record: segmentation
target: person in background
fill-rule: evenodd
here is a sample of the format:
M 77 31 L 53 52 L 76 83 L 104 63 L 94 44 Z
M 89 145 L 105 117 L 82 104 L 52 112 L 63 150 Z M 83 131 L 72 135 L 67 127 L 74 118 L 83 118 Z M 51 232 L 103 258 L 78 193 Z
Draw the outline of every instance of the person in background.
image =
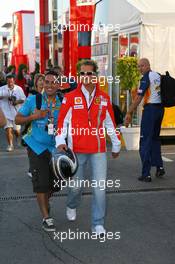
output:
M 0 99 L 1 109 L 2 109 L 7 121 L 5 126 L 4 127 L 4 128 L 6 132 L 7 142 L 8 142 L 7 151 L 10 152 L 14 150 L 13 138 L 13 134 L 15 134 L 16 135 L 17 143 L 20 144 L 20 129 L 21 127 L 16 125 L 14 121 L 18 110 L 24 102 L 26 98 L 21 87 L 15 85 L 15 79 L 13 75 L 7 75 L 6 77 L 7 85 L 1 87 L 0 90 Z
M 39 74 L 35 74 L 34 79 L 34 90 L 33 88 L 30 92 L 30 94 L 35 95 L 39 93 L 41 93 L 42 95 L 44 88 L 44 84 L 45 76 L 43 74 L 37 73 Z M 27 123 L 29 124 L 26 124 L 22 133 L 22 136 L 26 135 L 31 126 L 31 123 Z M 32 178 L 32 175 L 30 167 L 29 170 L 27 174 L 29 178 Z
M 0 87 L 5 85 L 6 83 L 6 78 L 5 78 L 3 73 L 1 71 L 0 73 Z
M 35 70 L 32 72 L 30 72 L 30 77 L 28 82 L 29 90 L 29 94 L 32 93 L 32 92 L 34 88 L 34 79 L 35 75 L 40 73 L 39 68 L 40 68 L 39 63 L 36 62 L 35 65 Z
M 44 88 L 44 84 L 45 76 L 42 74 L 39 73 L 35 75 L 34 78 L 34 91 L 37 93 L 42 93 Z
M 16 69 L 15 65 L 10 65 L 7 70 L 8 74 L 11 74 L 15 76 L 16 79 Z
M 142 75 L 138 92 L 126 115 L 125 119 L 125 123 L 126 127 L 131 123 L 132 119 L 132 115 L 134 111 L 143 99 L 143 109 L 141 125 L 140 140 L 140 155 L 142 163 L 142 175 L 138 179 L 139 181 L 150 182 L 152 181 L 151 174 L 151 167 L 153 166 L 157 168 L 155 176 L 159 178 L 163 176 L 165 173 L 163 166 L 163 162 L 161 154 L 160 131 L 163 117 L 164 113 L 164 109 L 161 103 L 161 97 L 160 90 L 161 78 L 159 74 L 151 70 L 150 63 L 147 58 L 143 58 L 139 60 L 138 65 L 139 70 Z
M 29 78 L 27 78 L 28 74 L 27 73 L 27 66 L 23 64 L 21 64 L 20 66 L 19 64 L 18 72 L 16 80 L 16 84 L 22 88 L 25 95 L 27 97 L 29 93 L 29 88 L 28 83 L 29 79 L 28 81 Z
M 4 77 L 5 80 L 6 78 L 7 72 L 7 68 L 4 64 L 2 71 L 2 73 Z
M 44 85 L 45 75 L 38 73 L 34 75 L 33 85 L 32 89 L 29 90 L 29 94 L 32 95 L 36 95 L 38 93 L 42 93 L 43 91 Z

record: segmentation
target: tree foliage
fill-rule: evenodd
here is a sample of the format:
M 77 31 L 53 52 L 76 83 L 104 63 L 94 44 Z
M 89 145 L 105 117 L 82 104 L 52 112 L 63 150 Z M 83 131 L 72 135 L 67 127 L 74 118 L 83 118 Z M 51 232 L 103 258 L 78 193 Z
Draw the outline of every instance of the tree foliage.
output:
M 117 73 L 116 71 L 117 76 L 120 76 L 120 88 L 122 89 L 131 91 L 132 89 L 137 87 L 140 78 L 140 74 L 138 70 L 138 65 L 137 67 L 138 60 L 136 57 L 132 57 L 126 56 L 128 57 L 123 57 L 118 59 L 117 62 Z

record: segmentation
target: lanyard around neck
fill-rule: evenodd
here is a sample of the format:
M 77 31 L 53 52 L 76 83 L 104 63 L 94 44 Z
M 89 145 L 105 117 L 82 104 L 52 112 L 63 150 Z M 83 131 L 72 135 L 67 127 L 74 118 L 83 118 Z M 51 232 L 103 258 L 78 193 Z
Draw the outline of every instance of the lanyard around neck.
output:
M 47 96 L 44 95 L 44 100 L 46 104 L 48 109 L 50 109 L 50 112 L 48 112 L 48 119 L 53 119 L 54 117 L 54 113 L 56 105 L 56 95 L 55 98 L 53 100 L 49 100 Z
M 51 110 L 55 108 L 56 106 L 56 95 L 54 99 L 50 100 L 49 100 L 47 96 L 44 95 L 44 100 L 47 105 L 47 107 Z

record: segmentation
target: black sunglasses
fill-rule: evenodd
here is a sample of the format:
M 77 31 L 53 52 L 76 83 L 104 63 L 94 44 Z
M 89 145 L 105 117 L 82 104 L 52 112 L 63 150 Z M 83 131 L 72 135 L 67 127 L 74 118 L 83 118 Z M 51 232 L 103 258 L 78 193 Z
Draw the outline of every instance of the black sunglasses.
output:
M 80 74 L 81 75 L 86 75 L 89 76 L 97 74 L 96 73 L 91 71 L 87 72 L 85 72 L 81 71 Z

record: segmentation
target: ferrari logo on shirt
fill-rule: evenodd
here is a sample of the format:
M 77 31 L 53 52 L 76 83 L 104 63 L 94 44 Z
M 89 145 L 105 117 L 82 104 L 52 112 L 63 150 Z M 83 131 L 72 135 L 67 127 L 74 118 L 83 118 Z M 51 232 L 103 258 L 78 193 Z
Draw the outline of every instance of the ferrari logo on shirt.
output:
M 101 98 L 100 97 L 96 97 L 94 101 L 94 104 L 99 105 L 101 102 Z
M 80 97 L 75 97 L 75 101 L 74 102 L 76 105 L 81 104 L 82 104 L 82 98 Z

